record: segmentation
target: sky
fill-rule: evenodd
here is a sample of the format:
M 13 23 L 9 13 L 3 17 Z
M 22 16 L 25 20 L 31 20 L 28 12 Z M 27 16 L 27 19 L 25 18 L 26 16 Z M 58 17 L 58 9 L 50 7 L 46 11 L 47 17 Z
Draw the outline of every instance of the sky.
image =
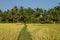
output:
M 25 7 L 26 8 L 30 7 L 33 8 L 40 8 L 47 9 L 52 8 L 58 5 L 59 5 L 60 0 L 0 0 L 0 9 L 3 10 L 11 9 L 15 6 L 17 6 L 19 8 L 21 6 Z

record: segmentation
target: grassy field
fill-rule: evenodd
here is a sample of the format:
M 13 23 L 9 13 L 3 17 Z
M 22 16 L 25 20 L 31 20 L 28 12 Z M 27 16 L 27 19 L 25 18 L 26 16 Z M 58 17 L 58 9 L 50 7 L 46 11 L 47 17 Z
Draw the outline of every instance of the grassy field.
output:
M 17 40 L 17 38 L 21 29 L 23 28 L 23 25 L 13 24 L 0 24 L 0 40 Z
M 29 24 L 27 28 L 29 29 L 27 30 L 31 33 L 32 37 L 32 40 L 60 40 L 60 25 L 58 24 Z
M 60 40 L 60 24 L 27 24 L 27 31 L 30 32 L 32 39 L 33 40 Z M 17 40 L 18 36 L 19 36 L 20 32 L 24 26 L 23 24 L 19 25 L 21 24 L 11 23 L 6 24 L 8 23 L 3 24 L 5 23 L 0 23 L 0 40 Z

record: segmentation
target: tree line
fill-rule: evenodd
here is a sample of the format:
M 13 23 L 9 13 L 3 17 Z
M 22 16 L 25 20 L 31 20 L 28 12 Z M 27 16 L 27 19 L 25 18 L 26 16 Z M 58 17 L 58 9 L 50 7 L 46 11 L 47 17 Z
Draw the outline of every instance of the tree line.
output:
M 56 23 L 60 23 L 60 6 L 57 6 L 48 10 L 45 10 L 41 8 L 35 8 L 35 9 L 28 7 L 29 8 L 24 8 L 22 5 L 19 9 L 17 6 L 14 6 L 13 8 L 9 10 L 8 8 L 6 11 L 4 11 L 0 10 L 0 23 L 15 23 L 20 22 L 22 16 L 24 16 L 24 21 L 25 19 L 26 23 L 51 23 L 55 22 Z

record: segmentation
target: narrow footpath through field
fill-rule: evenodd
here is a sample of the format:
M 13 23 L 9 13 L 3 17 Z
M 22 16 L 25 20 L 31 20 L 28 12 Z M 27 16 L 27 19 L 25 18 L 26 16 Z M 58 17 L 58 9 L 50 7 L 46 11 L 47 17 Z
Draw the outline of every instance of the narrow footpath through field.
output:
M 24 26 L 22 30 L 20 32 L 18 36 L 17 40 L 32 40 L 32 38 L 30 34 L 27 30 L 27 25 L 25 23 Z

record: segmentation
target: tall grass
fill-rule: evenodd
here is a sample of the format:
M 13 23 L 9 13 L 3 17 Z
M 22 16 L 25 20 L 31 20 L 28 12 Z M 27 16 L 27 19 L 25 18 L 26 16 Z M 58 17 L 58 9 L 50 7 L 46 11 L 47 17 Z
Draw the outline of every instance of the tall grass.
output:
M 23 25 L 18 24 L 10 23 L 12 24 L 8 23 L 10 24 L 5 23 L 7 24 L 1 23 L 0 24 L 0 40 L 17 40 L 19 35 L 20 37 L 19 38 L 24 38 L 21 36 L 25 36 L 22 34 L 26 33 L 26 40 L 56 40 L 60 40 L 60 24 L 27 24 L 27 29 L 24 29 L 24 25 L 22 24 Z M 27 32 L 22 32 L 25 30 Z M 31 39 L 31 38 L 32 38 L 33 39 Z M 21 39 L 19 39 L 19 40 L 20 40 Z
M 58 24 L 28 24 L 28 31 L 31 33 L 32 37 L 33 40 L 60 40 L 60 25 Z
M 0 24 L 0 40 L 17 40 L 18 35 L 21 30 L 23 27 L 23 25 L 11 24 L 13 23 L 9 24 L 5 23 L 7 24 Z

